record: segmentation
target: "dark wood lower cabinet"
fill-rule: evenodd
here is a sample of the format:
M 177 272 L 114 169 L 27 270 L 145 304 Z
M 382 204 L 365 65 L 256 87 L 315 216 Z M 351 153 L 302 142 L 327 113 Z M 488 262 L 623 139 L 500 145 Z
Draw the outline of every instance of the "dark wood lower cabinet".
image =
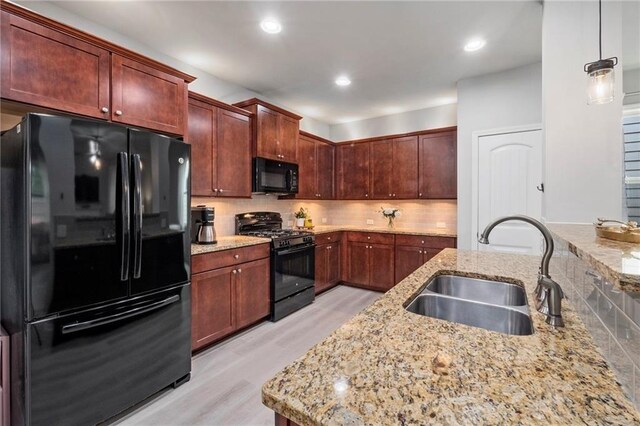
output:
M 348 243 L 348 252 L 346 281 L 351 284 L 357 285 L 376 290 L 386 291 L 393 287 L 394 283 L 394 245 L 364 243 L 362 242 L 352 241 Z
M 277 413 L 275 413 L 275 426 L 300 426 L 300 425 Z
M 192 275 L 192 350 L 196 350 L 230 335 L 236 331 L 262 320 L 270 314 L 270 261 L 269 257 L 235 264 Z M 262 252 L 260 245 L 242 249 L 230 250 L 203 255 L 198 255 L 198 260 L 192 262 L 195 270 L 199 270 L 204 261 L 201 257 L 225 258 L 226 252 L 232 252 L 240 258 L 248 260 Z
M 340 282 L 341 244 L 340 242 L 336 242 L 329 244 L 321 244 L 316 246 L 315 253 L 315 292 L 317 294 L 335 286 Z

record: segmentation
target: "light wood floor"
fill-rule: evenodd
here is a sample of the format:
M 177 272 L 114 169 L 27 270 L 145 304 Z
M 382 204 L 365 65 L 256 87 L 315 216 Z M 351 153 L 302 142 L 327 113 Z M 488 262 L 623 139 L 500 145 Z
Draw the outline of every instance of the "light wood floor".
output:
M 319 296 L 313 304 L 276 323 L 265 322 L 239 335 L 198 353 L 193 359 L 191 380 L 177 389 L 167 389 L 152 397 L 116 419 L 112 419 L 109 424 L 130 425 L 228 425 L 236 426 L 274 425 L 274 413 L 262 405 L 260 391 L 262 384 L 379 297 L 380 293 L 343 286 L 339 286 Z

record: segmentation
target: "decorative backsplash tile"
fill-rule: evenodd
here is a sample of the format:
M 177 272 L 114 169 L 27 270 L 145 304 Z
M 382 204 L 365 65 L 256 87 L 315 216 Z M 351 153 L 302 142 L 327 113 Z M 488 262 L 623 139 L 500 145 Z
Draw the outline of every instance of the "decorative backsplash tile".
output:
M 281 213 L 284 221 L 284 227 L 292 227 L 294 219 L 293 212 L 302 207 L 308 209 L 315 224 L 320 225 L 358 225 L 376 227 L 382 227 L 387 225 L 387 220 L 378 212 L 381 207 L 395 207 L 400 209 L 400 215 L 395 221 L 397 227 L 434 228 L 441 228 L 455 231 L 457 226 L 457 201 L 442 200 L 368 201 L 323 200 L 317 201 L 291 200 L 278 200 L 276 196 L 268 195 L 256 195 L 250 199 L 192 198 L 192 206 L 202 204 L 215 207 L 215 225 L 218 235 L 233 235 L 235 231 L 234 214 L 252 211 L 273 211 Z M 323 218 L 327 219 L 326 223 L 321 222 Z M 368 225 L 368 219 L 374 222 Z

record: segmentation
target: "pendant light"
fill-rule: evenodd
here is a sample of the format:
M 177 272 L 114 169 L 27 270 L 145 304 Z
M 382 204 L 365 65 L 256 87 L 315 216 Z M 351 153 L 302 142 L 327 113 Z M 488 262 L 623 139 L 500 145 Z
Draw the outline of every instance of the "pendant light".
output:
M 584 65 L 584 70 L 588 75 L 588 80 L 587 93 L 588 97 L 587 102 L 589 105 L 598 104 L 605 104 L 613 101 L 614 97 L 614 67 L 618 62 L 618 57 L 613 57 L 602 60 L 602 0 L 599 0 L 599 60 L 594 62 L 588 63 Z

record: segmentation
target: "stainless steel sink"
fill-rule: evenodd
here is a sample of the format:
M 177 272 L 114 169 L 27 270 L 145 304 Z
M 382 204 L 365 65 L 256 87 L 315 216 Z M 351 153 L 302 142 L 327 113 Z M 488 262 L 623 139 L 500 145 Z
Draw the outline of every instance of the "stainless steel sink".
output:
M 434 277 L 429 281 L 423 291 L 406 307 L 407 311 L 417 314 L 434 318 L 513 335 L 530 335 L 534 333 L 533 324 L 529 313 L 526 293 L 523 288 L 515 284 L 483 279 L 465 277 L 448 274 Z
M 523 288 L 515 284 L 453 275 L 440 275 L 433 278 L 427 285 L 426 289 L 431 292 L 462 299 L 492 304 L 507 306 L 520 306 L 527 305 L 527 301 L 526 294 Z
M 501 306 L 433 294 L 420 294 L 405 308 L 410 312 L 430 317 L 512 335 L 533 335 L 533 325 L 526 306 L 516 307 Z

